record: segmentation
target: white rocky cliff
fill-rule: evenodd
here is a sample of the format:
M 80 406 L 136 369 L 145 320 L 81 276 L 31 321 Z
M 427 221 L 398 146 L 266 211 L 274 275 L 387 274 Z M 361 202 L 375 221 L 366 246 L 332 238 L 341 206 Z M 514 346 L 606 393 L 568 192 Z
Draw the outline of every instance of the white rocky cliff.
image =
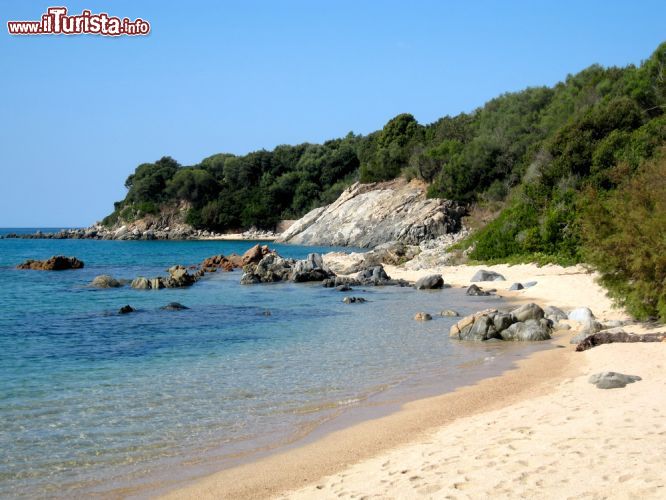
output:
M 445 234 L 458 232 L 461 228 L 461 219 L 465 209 L 452 201 L 426 198 L 424 185 L 416 181 L 395 180 L 383 183 L 362 184 L 356 183 L 345 190 L 334 203 L 313 210 L 297 221 L 281 235 L 278 241 L 294 244 L 308 245 L 347 246 L 370 248 L 389 242 L 397 241 L 416 246 L 423 241 L 433 239 Z

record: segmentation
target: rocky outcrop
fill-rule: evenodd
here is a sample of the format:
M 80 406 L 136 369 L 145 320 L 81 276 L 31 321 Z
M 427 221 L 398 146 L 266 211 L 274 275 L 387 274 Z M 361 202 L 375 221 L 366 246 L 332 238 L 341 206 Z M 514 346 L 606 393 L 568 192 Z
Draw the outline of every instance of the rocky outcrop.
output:
M 425 240 L 429 240 L 445 234 L 458 232 L 461 228 L 461 219 L 465 212 L 463 207 L 451 201 L 426 198 L 424 186 L 416 181 L 408 183 L 402 179 L 389 182 L 366 184 L 356 183 L 344 191 L 338 199 L 330 205 L 313 210 L 297 221 L 279 237 L 278 241 L 296 244 L 311 245 L 349 246 L 371 248 L 389 242 L 396 241 L 412 245 L 416 245 Z
M 198 271 L 192 275 L 184 266 L 176 265 L 168 269 L 169 277 L 156 277 L 152 278 L 138 277 L 131 282 L 131 287 L 137 289 L 152 289 L 154 290 L 166 288 L 179 288 L 191 286 L 203 275 L 203 271 Z
M 490 291 L 486 291 L 474 284 L 471 284 L 466 291 L 466 295 L 471 296 L 490 296 L 491 292 Z
M 480 311 L 464 318 L 451 327 L 449 335 L 460 340 L 484 341 L 494 339 L 509 341 L 538 341 L 550 339 L 552 331 L 552 322 L 544 317 L 544 312 L 538 305 L 530 303 L 508 312 L 502 312 L 495 309 L 488 309 Z
M 62 256 L 53 256 L 46 260 L 34 260 L 30 259 L 18 265 L 16 269 L 31 270 L 39 270 L 56 271 L 74 269 L 80 269 L 84 267 L 84 262 L 74 257 L 69 257 L 60 255 Z
M 321 283 L 326 287 L 359 286 L 411 286 L 406 280 L 396 280 L 387 275 L 386 271 L 382 265 L 377 265 L 362 270 L 351 276 L 337 276 L 326 279 Z
M 285 281 L 298 282 L 322 281 L 328 278 L 335 277 L 335 274 L 326 267 L 320 254 L 314 253 L 309 254 L 307 258 L 303 260 L 287 259 L 280 256 L 276 253 L 272 252 L 265 255 L 256 263 L 251 262 L 243 267 L 244 273 L 241 279 L 241 284 L 269 283 Z

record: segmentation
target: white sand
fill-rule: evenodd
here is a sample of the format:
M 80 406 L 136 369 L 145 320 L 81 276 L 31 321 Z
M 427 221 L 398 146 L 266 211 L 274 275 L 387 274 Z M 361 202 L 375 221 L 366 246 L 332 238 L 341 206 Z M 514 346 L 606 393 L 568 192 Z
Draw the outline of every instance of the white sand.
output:
M 666 473 L 662 464 L 666 454 L 666 343 L 604 345 L 578 354 L 568 342 L 575 330 L 558 334 L 554 342 L 563 348 L 542 351 L 519 363 L 519 368 L 453 393 L 410 403 L 397 413 L 325 436 L 317 442 L 252 463 L 220 472 L 171 493 L 170 498 L 632 498 L 666 498 Z M 465 287 L 476 270 L 483 268 L 502 273 L 507 282 L 478 283 L 486 289 L 496 288 L 499 294 L 518 302 L 534 302 L 568 308 L 587 306 L 602 320 L 627 318 L 623 311 L 613 307 L 605 292 L 583 267 L 492 266 L 456 266 L 413 272 L 386 265 L 389 276 L 411 280 L 435 272 L 443 274 L 446 283 Z M 621 389 L 601 390 L 586 381 L 590 374 L 602 371 L 613 371 L 642 376 L 643 380 Z M 517 292 L 506 291 L 512 282 L 538 281 L 537 286 Z M 632 326 L 626 330 L 641 332 L 641 326 Z

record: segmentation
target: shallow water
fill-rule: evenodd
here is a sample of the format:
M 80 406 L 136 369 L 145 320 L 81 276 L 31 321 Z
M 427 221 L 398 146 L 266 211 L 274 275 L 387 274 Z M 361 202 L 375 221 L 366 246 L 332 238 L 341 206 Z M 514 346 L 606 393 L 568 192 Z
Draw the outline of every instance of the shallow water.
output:
M 187 289 L 140 291 L 129 288 L 96 290 L 87 286 L 95 275 L 110 274 L 117 278 L 160 275 L 173 264 L 196 264 L 209 255 L 244 251 L 254 243 L 219 241 L 209 242 L 50 240 L 0 240 L 0 450 L 0 496 L 27 497 L 83 495 L 136 484 L 168 469 L 172 477 L 187 476 L 202 456 L 213 461 L 287 441 L 343 409 L 362 406 L 366 400 L 388 394 L 417 397 L 446 381 L 464 383 L 477 374 L 499 369 L 529 348 L 451 342 L 447 334 L 452 319 L 435 316 L 442 308 L 454 308 L 465 314 L 498 303 L 496 298 L 468 298 L 461 289 L 425 292 L 396 287 L 358 289 L 351 293 L 368 298 L 367 304 L 342 304 L 342 293 L 313 284 L 239 285 L 240 273 L 213 273 Z M 86 262 L 83 270 L 55 272 L 21 271 L 13 268 L 26 258 L 45 258 L 55 254 L 73 255 Z M 272 245 L 283 255 L 300 258 L 321 248 Z M 411 317 L 421 309 L 435 315 L 434 321 L 417 323 Z M 175 300 L 191 308 L 184 311 L 163 311 L 159 307 Z M 118 316 L 117 309 L 129 303 L 139 311 Z

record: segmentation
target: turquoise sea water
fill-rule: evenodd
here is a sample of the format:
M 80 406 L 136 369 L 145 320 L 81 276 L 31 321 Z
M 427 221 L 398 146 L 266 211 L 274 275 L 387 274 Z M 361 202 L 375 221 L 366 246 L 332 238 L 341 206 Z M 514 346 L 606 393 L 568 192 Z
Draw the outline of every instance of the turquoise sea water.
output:
M 0 497 L 84 496 L 136 485 L 168 472 L 168 478 L 188 478 L 205 465 L 292 440 L 317 423 L 383 394 L 417 395 L 426 386 L 459 384 L 474 378 L 477 370 L 499 369 L 530 347 L 513 348 L 450 341 L 447 333 L 452 319 L 436 317 L 432 322 L 418 323 L 412 319 L 415 312 L 455 308 L 464 314 L 498 303 L 496 298 L 467 298 L 461 289 L 426 292 L 394 287 L 356 290 L 352 294 L 368 298 L 367 304 L 345 305 L 340 292 L 312 284 L 239 285 L 240 272 L 210 274 L 190 288 L 139 292 L 130 288 L 96 290 L 88 286 L 95 275 L 110 274 L 117 278 L 160 275 L 173 264 L 195 264 L 213 254 L 243 253 L 253 242 L 207 242 L 51 240 L 5 240 L 0 242 Z M 75 256 L 86 262 L 83 270 L 53 272 L 15 270 L 15 266 L 27 258 L 44 258 L 58 254 Z M 282 255 L 303 259 L 309 252 L 330 249 L 274 245 Z M 191 308 L 184 311 L 163 311 L 160 307 L 174 300 Z M 118 316 L 116 310 L 130 303 L 138 312 Z

